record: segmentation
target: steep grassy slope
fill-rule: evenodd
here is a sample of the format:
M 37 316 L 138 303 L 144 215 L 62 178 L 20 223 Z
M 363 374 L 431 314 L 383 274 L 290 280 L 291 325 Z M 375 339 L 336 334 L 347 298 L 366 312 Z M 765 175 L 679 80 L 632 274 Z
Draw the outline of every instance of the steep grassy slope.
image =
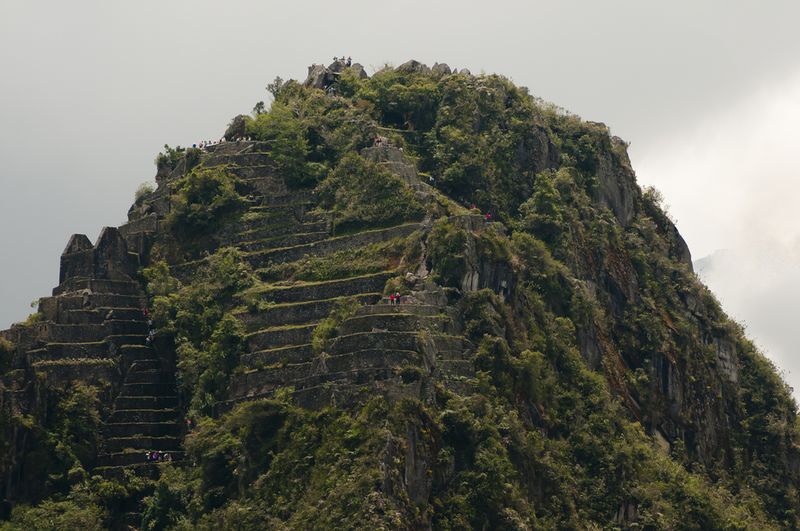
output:
M 367 78 L 358 66 L 313 67 L 305 84 L 275 81 L 273 107 L 233 119 L 223 144 L 187 150 L 169 148 L 158 157 L 157 189 L 138 198 L 120 232 L 125 243 L 101 246 L 74 237 L 62 262 L 62 282 L 33 321 L 3 334 L 3 467 L 11 530 L 55 521 L 57 527 L 294 529 L 547 529 L 558 528 L 737 529 L 797 528 L 800 463 L 797 409 L 788 387 L 692 272 L 689 252 L 654 191 L 639 189 L 623 143 L 602 124 L 588 122 L 536 100 L 501 76 L 476 76 L 410 62 Z M 127 297 L 146 297 L 157 336 L 142 346 L 135 335 L 116 341 L 115 315 L 143 320 Z M 173 463 L 142 464 L 133 455 L 181 442 Z M 34 468 L 30 458 L 56 448 L 54 457 Z M 113 296 L 71 278 L 86 274 Z M 68 318 L 100 328 L 63 329 Z M 103 346 L 74 346 L 89 333 Z M 65 352 L 58 337 L 78 334 Z M 80 441 L 85 432 L 99 434 L 88 446 Z M 46 471 L 51 479 L 22 487 Z M 130 279 L 110 281 L 109 270 Z

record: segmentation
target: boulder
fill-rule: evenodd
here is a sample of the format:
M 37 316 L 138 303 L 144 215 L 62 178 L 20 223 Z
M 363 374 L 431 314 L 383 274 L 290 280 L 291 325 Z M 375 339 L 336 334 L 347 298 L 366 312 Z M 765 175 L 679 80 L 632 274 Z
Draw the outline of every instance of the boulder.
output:
M 355 74 L 359 79 L 365 79 L 369 78 L 369 76 L 362 65 L 359 63 L 354 63 L 350 68 Z
M 446 63 L 440 63 L 436 62 L 431 69 L 433 74 L 440 76 L 450 75 L 452 72 L 450 68 Z
M 329 76 L 329 70 L 323 65 L 319 64 L 315 64 L 308 67 L 308 74 L 306 79 L 303 84 L 303 86 L 308 87 L 322 89 L 326 88 L 326 84 Z
M 410 60 L 397 67 L 395 71 L 400 73 L 411 74 L 417 73 L 418 74 L 428 74 L 432 71 L 428 66 L 419 62 L 415 60 Z

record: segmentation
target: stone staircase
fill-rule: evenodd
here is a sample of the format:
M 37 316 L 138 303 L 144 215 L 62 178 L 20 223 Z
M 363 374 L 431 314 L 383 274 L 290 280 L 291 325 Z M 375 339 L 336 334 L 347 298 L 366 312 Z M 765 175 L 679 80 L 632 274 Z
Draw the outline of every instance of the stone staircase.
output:
M 120 393 L 115 399 L 113 409 L 104 427 L 103 451 L 99 457 L 99 464 L 95 471 L 107 477 L 122 478 L 126 469 L 132 469 L 138 474 L 153 478 L 158 477 L 158 469 L 165 462 L 154 462 L 147 459 L 146 452 L 161 451 L 169 453 L 173 462 L 182 460 L 179 402 L 175 384 L 174 368 L 170 361 L 159 357 L 156 348 L 149 346 L 125 349 L 122 354 L 124 362 L 128 367 Z
M 109 477 L 122 478 L 126 467 L 154 478 L 158 466 L 145 460 L 145 451 L 157 450 L 168 451 L 177 459 L 181 458 L 178 401 L 172 364 L 168 356 L 160 356 L 155 348 L 145 343 L 149 328 L 142 310 L 146 302 L 138 282 L 131 280 L 101 280 L 85 278 L 70 278 L 53 290 L 54 296 L 41 299 L 40 306 L 48 320 L 39 324 L 40 344 L 26 352 L 32 367 L 47 378 L 60 381 L 79 380 L 104 384 L 120 381 L 112 411 L 104 423 L 100 455 L 94 472 Z

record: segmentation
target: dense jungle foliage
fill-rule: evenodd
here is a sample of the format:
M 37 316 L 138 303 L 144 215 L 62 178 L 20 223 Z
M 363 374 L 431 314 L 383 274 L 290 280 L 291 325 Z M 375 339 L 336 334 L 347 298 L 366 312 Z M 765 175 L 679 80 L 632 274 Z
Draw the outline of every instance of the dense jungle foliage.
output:
M 120 483 L 89 475 L 101 410 L 97 390 L 80 386 L 58 400 L 35 430 L 44 485 L 33 485 L 39 505 L 19 505 L 1 529 L 101 529 L 109 523 L 120 499 L 145 491 L 141 529 L 792 529 L 800 526 L 800 425 L 791 392 L 772 365 L 728 318 L 682 256 L 683 243 L 655 193 L 638 189 L 622 143 L 603 124 L 589 123 L 532 97 L 526 90 L 497 75 L 446 74 L 411 68 L 387 68 L 364 80 L 346 69 L 327 92 L 292 81 L 271 84 L 275 102 L 246 119 L 247 134 L 268 144 L 276 168 L 292 188 L 314 190 L 337 232 L 429 218 L 427 229 L 403 238 L 252 270 L 238 251 L 224 246 L 208 254 L 194 274 L 180 279 L 167 261 L 155 260 L 143 271 L 161 343 L 175 347 L 179 389 L 194 427 L 185 438 L 185 463 L 172 466 L 154 483 L 131 477 Z M 474 351 L 476 394 L 460 395 L 435 382 L 431 400 L 371 398 L 354 409 L 331 407 L 314 412 L 294 405 L 288 386 L 269 399 L 248 400 L 220 409 L 246 347 L 246 334 L 236 314 L 261 307 L 258 295 L 277 282 L 328 282 L 353 271 L 366 274 L 397 268 L 390 289 L 409 290 L 405 274 L 416 272 L 422 263 L 439 285 L 456 291 L 454 304 Z M 177 241 L 209 237 L 243 210 L 236 177 L 224 170 L 195 169 L 177 182 L 168 227 Z M 426 203 L 397 177 L 359 154 L 380 136 L 400 148 L 435 185 L 435 199 Z M 342 321 L 355 312 L 353 300 L 341 299 L 314 333 L 314 354 L 320 354 Z M 510 270 L 514 281 L 500 289 L 462 290 L 468 272 Z M 502 223 L 475 226 L 463 218 L 481 213 Z M 158 164 L 175 166 L 180 155 L 167 151 Z M 735 374 L 719 355 L 735 351 Z M 403 378 L 420 378 L 410 367 Z M 629 201 L 615 199 L 611 186 Z

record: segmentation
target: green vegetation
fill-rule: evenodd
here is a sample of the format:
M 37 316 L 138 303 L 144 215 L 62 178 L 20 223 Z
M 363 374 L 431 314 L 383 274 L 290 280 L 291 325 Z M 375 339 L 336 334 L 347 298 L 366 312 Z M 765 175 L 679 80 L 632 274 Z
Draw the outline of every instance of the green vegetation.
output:
M 153 193 L 155 189 L 152 183 L 148 182 L 143 182 L 137 189 L 135 193 L 134 202 L 135 205 L 140 205 L 143 200 L 148 196 Z
M 338 332 L 338 327 L 348 318 L 354 315 L 359 306 L 356 300 L 349 298 L 345 298 L 337 301 L 334 307 L 326 318 L 319 322 L 314 331 L 312 337 L 312 344 L 313 352 L 318 355 L 323 352 L 328 341 L 336 336 Z
M 239 252 L 231 248 L 223 248 L 210 257 L 189 282 L 183 284 L 171 277 L 167 264 L 161 261 L 143 271 L 152 300 L 153 316 L 160 334 L 171 336 L 176 347 L 179 385 L 193 415 L 208 413 L 215 404 L 227 396 L 228 378 L 237 366 L 240 354 L 245 350 L 244 327 L 231 313 L 236 297 L 256 283 L 250 269 L 243 262 Z
M 192 171 L 175 183 L 175 192 L 172 197 L 172 209 L 167 219 L 167 227 L 179 241 L 192 241 L 200 237 L 205 236 L 221 226 L 243 210 L 245 202 L 239 192 L 240 182 L 234 175 L 221 168 L 205 168 Z
M 45 527 L 42 522 L 62 522 L 64 526 L 69 522 L 85 522 L 89 529 L 100 529 L 98 522 L 102 515 L 102 509 L 96 505 L 83 506 L 81 493 L 87 489 L 90 482 L 88 471 L 94 466 L 98 448 L 102 416 L 108 412 L 102 410 L 100 395 L 106 391 L 78 382 L 61 390 L 52 389 L 48 391 L 45 409 L 38 417 L 16 415 L 2 419 L 10 424 L 1 426 L 3 434 L 9 428 L 29 442 L 22 466 L 27 476 L 25 491 L 29 501 L 44 501 L 36 507 L 21 505 L 14 509 L 10 523 L 6 528 L 0 523 L 0 529 L 41 529 L 46 528 L 65 529 L 69 527 Z M 65 499 L 61 494 L 65 492 L 71 492 Z M 5 450 L 9 441 L 4 441 Z
M 428 242 L 429 248 L 429 256 L 437 281 L 446 286 L 453 287 L 460 287 L 460 282 L 466 271 L 466 260 L 465 255 L 468 235 L 466 231 L 457 227 L 446 219 L 442 219 L 437 221 L 433 228 Z
M 323 281 L 381 272 L 396 268 L 404 261 L 411 262 L 419 251 L 420 234 L 413 234 L 405 238 L 396 238 L 382 242 L 335 252 L 328 256 L 316 257 L 309 256 L 295 262 L 273 265 L 258 271 L 260 277 L 266 281 L 286 281 L 290 280 L 311 281 Z
M 358 155 L 351 153 L 343 157 L 335 169 L 317 187 L 321 206 L 333 212 L 335 229 L 344 230 L 349 227 L 384 226 L 407 220 L 418 219 L 423 215 L 423 208 L 415 198 L 412 191 L 396 176 L 372 162 L 366 160 Z
M 314 183 L 320 177 L 316 174 L 320 169 L 306 161 L 309 149 L 303 124 L 293 113 L 291 109 L 286 106 L 276 102 L 269 111 L 260 113 L 247 124 L 247 132 L 257 139 L 268 143 L 270 147 L 270 155 L 280 173 L 284 176 L 287 183 L 293 186 L 301 186 Z

